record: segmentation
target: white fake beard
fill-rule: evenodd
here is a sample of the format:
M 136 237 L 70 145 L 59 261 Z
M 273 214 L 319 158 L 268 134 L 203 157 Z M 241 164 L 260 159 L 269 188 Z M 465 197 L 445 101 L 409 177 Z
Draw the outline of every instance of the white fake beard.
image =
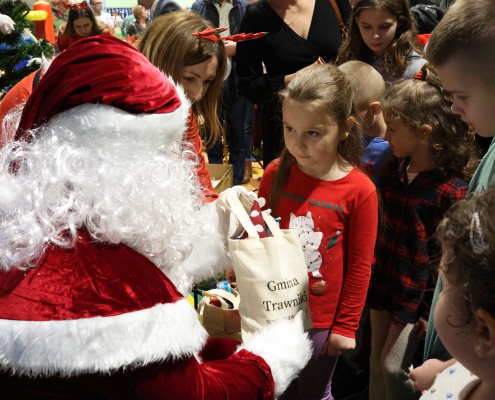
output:
M 109 106 L 84 105 L 57 115 L 51 120 L 50 124 L 33 133 L 35 137 L 31 144 L 10 142 L 0 153 L 3 168 L 0 175 L 0 192 L 8 194 L 0 199 L 0 261 L 1 269 L 28 268 L 36 265 L 49 242 L 64 248 L 72 248 L 77 238 L 77 230 L 85 226 L 93 238 L 105 243 L 124 243 L 147 257 L 165 273 L 182 293 L 186 294 L 195 280 L 212 275 L 223 266 L 224 250 L 214 226 L 209 207 L 203 206 L 200 185 L 193 171 L 198 159 L 194 152 L 186 149 L 180 158 L 172 150 L 173 142 L 181 137 L 185 127 L 184 115 L 174 118 L 183 118 L 182 122 L 165 122 L 159 115 L 135 116 Z M 213 256 L 204 264 L 187 262 L 195 246 L 199 251 L 210 250 Z M 8 172 L 8 165 L 15 159 L 20 159 L 20 168 L 14 176 Z M 182 131 L 172 132 L 174 124 L 182 125 Z

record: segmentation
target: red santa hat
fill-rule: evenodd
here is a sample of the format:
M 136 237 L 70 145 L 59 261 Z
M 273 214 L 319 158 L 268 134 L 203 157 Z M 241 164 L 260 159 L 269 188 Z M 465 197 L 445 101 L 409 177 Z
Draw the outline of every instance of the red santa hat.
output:
M 90 103 L 109 105 L 131 113 L 165 114 L 174 113 L 183 103 L 174 85 L 136 49 L 121 40 L 108 35 L 102 35 L 81 40 L 73 44 L 54 60 L 26 103 L 15 138 L 17 140 L 27 140 L 31 129 L 37 128 L 51 119 L 54 115 L 81 105 Z

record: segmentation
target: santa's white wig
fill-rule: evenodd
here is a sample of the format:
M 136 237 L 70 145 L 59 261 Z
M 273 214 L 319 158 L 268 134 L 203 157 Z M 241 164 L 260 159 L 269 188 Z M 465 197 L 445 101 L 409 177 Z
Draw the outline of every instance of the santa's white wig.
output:
M 96 241 L 115 244 L 124 243 L 146 256 L 165 272 L 182 293 L 186 294 L 194 280 L 210 276 L 225 267 L 227 260 L 221 239 L 213 224 L 212 207 L 203 204 L 200 185 L 194 171 L 198 158 L 184 140 L 189 104 L 182 90 L 177 88 L 183 105 L 170 114 L 144 114 L 134 115 L 107 105 L 85 104 L 56 115 L 48 123 L 33 131 L 29 142 L 10 142 L 0 152 L 2 167 L 0 177 L 0 267 L 5 270 L 35 266 L 49 244 L 71 249 L 78 238 L 78 230 L 86 229 Z M 13 110 L 9 118 L 16 122 L 18 110 Z M 12 172 L 12 165 L 17 165 L 17 171 Z

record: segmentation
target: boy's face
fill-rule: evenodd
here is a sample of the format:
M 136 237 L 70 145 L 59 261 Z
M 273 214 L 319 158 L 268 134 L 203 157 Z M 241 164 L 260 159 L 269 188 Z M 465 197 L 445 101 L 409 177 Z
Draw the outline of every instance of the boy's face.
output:
M 453 94 L 454 102 L 452 108 L 452 112 L 460 115 L 465 122 L 474 127 L 477 132 L 480 136 L 487 137 L 495 136 L 495 85 L 488 84 L 469 67 L 467 62 L 462 59 L 450 59 L 441 66 L 436 67 L 437 72 L 445 89 Z

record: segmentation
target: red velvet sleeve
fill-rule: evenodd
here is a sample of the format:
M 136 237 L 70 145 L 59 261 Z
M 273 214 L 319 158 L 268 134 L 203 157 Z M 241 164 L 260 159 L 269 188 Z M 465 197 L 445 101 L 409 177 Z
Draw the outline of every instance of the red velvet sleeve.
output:
M 202 187 L 204 188 L 203 193 L 205 196 L 205 202 L 212 202 L 218 198 L 218 195 L 212 185 L 210 175 L 206 165 L 205 159 L 202 153 L 203 150 L 202 143 L 197 125 L 196 117 L 192 115 L 192 111 L 191 111 L 188 124 L 189 128 L 187 132 L 187 142 L 193 145 L 195 151 L 198 156 L 198 165 L 196 171 L 197 176 Z
M 274 389 L 274 382 L 269 367 L 262 358 L 254 355 L 246 350 L 242 350 L 225 360 L 207 362 L 200 364 L 193 358 L 181 359 L 174 363 L 169 363 L 147 367 L 140 379 L 139 385 L 136 390 L 137 398 L 149 400 L 168 398 L 169 399 L 218 400 L 234 399 L 238 400 L 273 399 Z
M 346 259 L 346 266 L 343 287 L 336 319 L 331 331 L 334 333 L 351 338 L 355 338 L 355 332 L 359 326 L 359 322 L 366 298 L 371 274 L 371 267 L 376 239 L 378 220 L 378 203 L 375 191 L 369 197 L 360 204 L 352 212 L 349 218 Z

